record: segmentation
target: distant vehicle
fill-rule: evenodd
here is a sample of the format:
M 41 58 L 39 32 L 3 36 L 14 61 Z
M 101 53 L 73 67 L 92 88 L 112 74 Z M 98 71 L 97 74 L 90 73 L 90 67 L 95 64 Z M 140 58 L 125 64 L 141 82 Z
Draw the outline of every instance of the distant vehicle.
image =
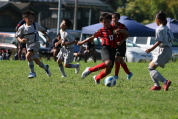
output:
M 14 55 L 17 51 L 17 44 L 18 42 L 16 38 L 15 37 L 15 32 L 0 32 L 0 49 L 2 49 L 9 50 L 9 48 L 11 53 L 12 51 L 11 55 L 12 54 Z M 46 44 L 47 40 L 46 39 L 40 31 L 39 34 L 40 37 L 39 38 L 40 45 L 39 54 L 42 55 L 48 55 L 49 51 L 49 48 L 46 48 Z
M 156 42 L 155 37 L 129 37 L 128 39 L 139 46 L 145 51 L 147 49 L 152 47 L 155 43 Z M 178 39 L 175 38 L 173 42 L 173 44 L 171 48 L 172 48 L 172 59 L 170 60 L 175 61 L 176 61 L 178 57 Z M 154 59 L 155 55 L 156 57 L 159 50 L 159 47 L 155 48 L 152 52 L 153 56 Z
M 124 59 L 126 62 L 150 62 L 152 59 L 153 58 L 151 53 L 148 54 L 143 51 L 139 46 L 135 44 L 131 41 L 130 40 L 126 40 L 126 47 L 127 45 L 126 55 Z M 100 53 L 101 53 L 101 46 L 102 48 L 101 44 L 101 40 L 98 38 L 96 38 L 95 37 L 94 42 L 96 46 L 96 51 Z
M 57 34 L 57 29 L 51 29 L 47 30 L 47 33 L 51 39 L 52 39 L 56 38 Z M 80 39 L 81 34 L 81 30 L 66 30 L 74 37 L 79 37 Z

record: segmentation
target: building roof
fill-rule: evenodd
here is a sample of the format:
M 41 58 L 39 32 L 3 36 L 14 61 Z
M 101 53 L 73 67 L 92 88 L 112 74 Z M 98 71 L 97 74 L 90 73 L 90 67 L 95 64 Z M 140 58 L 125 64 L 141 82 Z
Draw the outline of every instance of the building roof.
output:
M 13 5 L 22 10 L 23 9 L 29 5 L 30 3 L 31 2 L 27 3 L 16 2 L 12 2 Z
M 78 4 L 81 5 L 85 5 L 98 6 L 103 6 L 107 7 L 109 5 L 107 5 L 103 2 L 99 0 L 78 0 Z M 62 0 L 62 3 L 65 4 L 75 4 L 75 0 Z M 57 1 L 59 0 L 55 0 Z

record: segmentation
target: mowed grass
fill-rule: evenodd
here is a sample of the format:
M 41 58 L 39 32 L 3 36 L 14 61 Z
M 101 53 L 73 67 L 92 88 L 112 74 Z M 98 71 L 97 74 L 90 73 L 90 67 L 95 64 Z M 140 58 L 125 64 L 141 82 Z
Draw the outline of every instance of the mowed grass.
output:
M 173 63 L 171 62 L 166 65 L 165 69 L 158 68 L 158 71 L 164 75 L 168 79 L 172 81 L 169 91 L 165 92 L 163 90 L 159 91 L 148 91 L 154 85 L 149 75 L 147 67 L 149 63 L 127 63 L 128 67 L 134 74 L 131 80 L 126 80 L 126 75 L 121 67 L 119 76 L 120 78 L 117 82 L 116 86 L 112 87 L 108 87 L 104 86 L 103 79 L 101 80 L 101 84 L 99 85 L 94 84 L 92 76 L 100 72 L 91 73 L 87 78 L 83 80 L 80 78 L 82 73 L 86 67 L 90 66 L 91 67 L 97 64 L 101 63 L 101 61 L 97 61 L 97 63 L 93 63 L 92 61 L 85 63 L 81 60 L 81 70 L 79 74 L 75 74 L 73 69 L 65 69 L 66 73 L 68 77 L 62 79 L 56 62 L 43 60 L 44 64 L 49 64 L 52 73 L 52 77 L 47 77 L 43 69 L 39 68 L 35 63 L 35 69 L 37 77 L 33 79 L 29 79 L 27 78 L 29 71 L 26 61 L 9 61 L 1 60 L 0 63 L 0 119 L 178 119 L 178 69 L 178 62 Z M 114 70 L 113 70 L 110 75 L 114 75 Z

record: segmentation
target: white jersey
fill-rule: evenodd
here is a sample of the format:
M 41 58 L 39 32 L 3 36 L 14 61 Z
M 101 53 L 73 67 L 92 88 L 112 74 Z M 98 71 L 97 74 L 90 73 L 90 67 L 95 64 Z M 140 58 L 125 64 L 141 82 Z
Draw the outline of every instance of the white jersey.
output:
M 174 38 L 172 31 L 166 26 L 168 25 L 162 26 L 164 25 L 160 25 L 156 30 L 156 36 L 155 40 L 158 41 L 162 41 L 162 44 L 161 42 L 160 47 L 168 46 L 172 46 L 172 42 Z
M 73 42 L 74 40 L 74 38 L 72 36 L 67 30 L 63 32 L 61 28 L 60 32 L 61 38 L 63 43 L 65 41 L 69 42 Z M 63 47 L 68 48 L 73 48 L 74 47 L 73 43 L 72 45 L 63 46 Z
M 41 24 L 36 23 L 34 24 L 33 24 L 29 26 L 28 26 L 24 24 L 20 26 L 16 34 L 17 36 L 18 37 L 23 38 L 27 38 L 28 40 L 27 44 L 30 43 L 34 43 L 32 42 L 38 41 L 39 37 L 38 31 L 43 31 L 46 29 L 44 28 L 40 25 Z M 34 28 L 36 27 L 36 29 Z M 36 40 L 35 38 L 36 36 Z M 34 26 L 35 24 L 35 27 Z

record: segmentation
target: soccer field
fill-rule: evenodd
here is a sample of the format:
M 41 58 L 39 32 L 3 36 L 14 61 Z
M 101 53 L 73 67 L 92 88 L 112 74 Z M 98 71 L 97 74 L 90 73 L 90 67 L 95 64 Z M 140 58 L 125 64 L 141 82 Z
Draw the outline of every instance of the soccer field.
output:
M 29 71 L 27 61 L 10 61 L 0 60 L 0 119 L 178 119 L 178 79 L 177 81 L 178 73 L 178 62 L 173 63 L 171 62 L 166 65 L 165 69 L 158 68 L 157 70 L 166 78 L 172 81 L 172 84 L 167 92 L 162 90 L 158 91 L 152 91 L 148 90 L 154 85 L 149 75 L 147 67 L 149 63 L 127 63 L 128 67 L 134 74 L 131 80 L 127 80 L 124 72 L 122 68 L 120 70 L 119 78 L 115 87 L 108 87 L 104 86 L 104 81 L 102 78 L 100 86 L 95 84 L 92 77 L 100 72 L 91 73 L 87 78 L 82 80 L 80 77 L 85 68 L 89 66 L 94 66 L 102 61 L 97 61 L 97 63 L 93 63 L 92 61 L 85 63 L 81 60 L 81 70 L 79 74 L 75 74 L 75 69 L 65 69 L 67 77 L 61 78 L 57 63 L 53 61 L 49 61 L 43 60 L 44 64 L 49 64 L 52 76 L 48 78 L 43 69 L 39 68 L 35 63 L 35 69 L 37 76 L 36 78 L 30 79 L 27 78 Z M 114 70 L 113 70 L 110 75 L 114 75 Z

